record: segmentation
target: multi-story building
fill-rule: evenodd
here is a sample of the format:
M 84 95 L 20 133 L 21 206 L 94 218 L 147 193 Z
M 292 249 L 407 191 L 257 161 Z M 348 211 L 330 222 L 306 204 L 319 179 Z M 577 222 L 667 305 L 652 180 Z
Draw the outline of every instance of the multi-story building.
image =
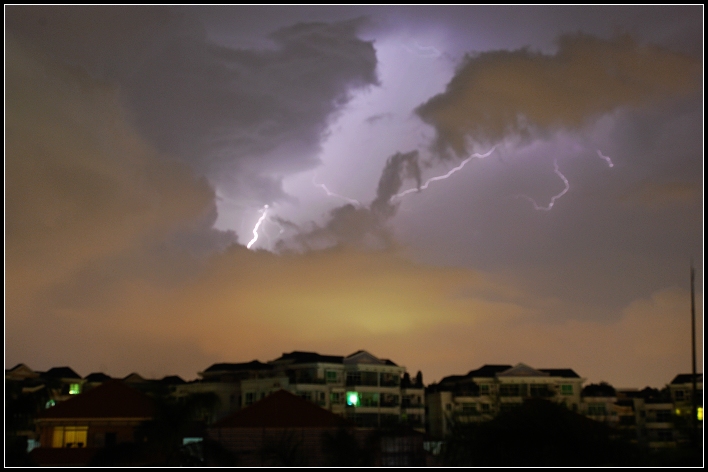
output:
M 212 420 L 217 420 L 239 409 L 250 405 L 281 389 L 288 391 L 338 415 L 343 416 L 362 427 L 378 427 L 393 423 L 405 423 L 420 431 L 424 431 L 425 419 L 424 389 L 421 378 L 411 383 L 404 368 L 387 359 L 380 359 L 362 350 L 345 357 L 298 351 L 287 353 L 276 359 L 267 363 L 256 361 L 237 364 L 215 364 L 199 374 L 203 379 L 179 386 L 176 391 L 177 396 L 209 392 L 217 394 L 220 400 L 220 405 Z
M 583 380 L 572 369 L 535 369 L 520 363 L 515 366 L 505 365 L 486 365 L 463 376 L 449 376 L 428 388 L 425 401 L 428 407 L 428 422 L 430 435 L 434 438 L 442 439 L 448 435 L 452 426 L 457 422 L 481 421 L 493 418 L 497 414 L 520 404 L 527 398 L 547 398 L 564 404 L 573 411 L 579 411 L 581 401 L 580 396 Z
M 241 383 L 246 380 L 251 379 L 269 378 L 273 369 L 271 365 L 254 360 L 246 363 L 217 363 L 198 373 L 201 379 L 176 386 L 174 394 L 177 398 L 195 394 L 213 394 L 217 396 L 218 400 L 209 422 L 218 420 L 240 409 L 243 403 L 243 397 L 241 393 Z
M 693 384 L 693 374 L 678 374 L 668 386 L 674 407 L 674 411 L 675 415 L 682 418 L 686 418 L 686 422 L 690 424 L 690 417 L 693 406 L 692 396 Z M 696 374 L 696 414 L 698 423 L 702 428 L 703 414 L 703 374 Z

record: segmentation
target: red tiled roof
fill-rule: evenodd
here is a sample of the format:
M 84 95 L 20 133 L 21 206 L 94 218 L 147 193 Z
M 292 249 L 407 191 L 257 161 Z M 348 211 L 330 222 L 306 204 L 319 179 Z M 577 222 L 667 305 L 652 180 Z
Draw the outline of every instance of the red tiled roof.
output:
M 291 393 L 284 390 L 279 391 L 233 414 L 214 424 L 215 428 L 227 427 L 266 428 L 323 428 L 352 426 L 347 420 Z
M 37 416 L 41 419 L 68 418 L 151 418 L 154 414 L 154 404 L 151 398 L 127 385 L 119 380 L 110 380 L 99 386 L 85 392 L 44 411 Z

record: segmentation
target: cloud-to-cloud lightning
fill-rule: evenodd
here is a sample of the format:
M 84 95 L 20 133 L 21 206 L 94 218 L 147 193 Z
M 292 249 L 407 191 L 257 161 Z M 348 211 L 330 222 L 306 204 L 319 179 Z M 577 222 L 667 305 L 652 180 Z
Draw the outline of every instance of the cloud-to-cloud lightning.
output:
M 315 178 L 313 176 L 312 182 L 314 186 L 318 187 L 323 189 L 329 197 L 338 198 L 358 206 L 363 205 L 358 200 L 337 194 L 331 191 L 327 188 L 325 184 L 319 184 L 315 182 Z
M 538 205 L 534 199 L 528 196 L 524 195 L 519 195 L 522 197 L 530 201 L 534 205 L 535 210 L 542 211 L 550 211 L 553 207 L 556 201 L 568 192 L 570 188 L 569 182 L 565 176 L 560 172 L 557 161 L 558 160 L 554 160 L 554 172 L 561 178 L 565 185 L 564 189 L 559 193 L 551 198 L 550 203 L 546 207 Z
M 422 186 L 415 188 L 409 189 L 399 193 L 392 196 L 391 199 L 395 198 L 399 198 L 411 193 L 427 189 L 430 183 L 434 181 L 443 180 L 447 179 L 453 174 L 457 172 L 463 168 L 471 159 L 476 158 L 482 159 L 487 157 L 492 154 L 496 147 L 495 145 L 491 150 L 484 154 L 475 153 L 466 159 L 462 161 L 459 165 L 455 167 L 445 174 L 438 176 L 433 177 L 427 180 Z
M 608 156 L 603 155 L 600 150 L 597 150 L 597 152 L 598 156 L 607 162 L 609 167 L 611 168 L 615 166 L 614 165 L 610 157 Z

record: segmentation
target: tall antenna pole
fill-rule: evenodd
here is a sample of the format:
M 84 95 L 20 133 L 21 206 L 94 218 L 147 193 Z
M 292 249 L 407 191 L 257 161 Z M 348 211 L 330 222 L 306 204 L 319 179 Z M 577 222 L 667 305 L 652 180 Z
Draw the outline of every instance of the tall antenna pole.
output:
M 691 260 L 691 311 L 692 358 L 692 415 L 691 413 L 692 421 L 692 436 L 691 440 L 694 447 L 697 446 L 697 390 L 696 379 L 697 375 L 696 370 L 696 354 L 695 331 L 695 292 L 694 288 L 695 282 L 695 273 Z

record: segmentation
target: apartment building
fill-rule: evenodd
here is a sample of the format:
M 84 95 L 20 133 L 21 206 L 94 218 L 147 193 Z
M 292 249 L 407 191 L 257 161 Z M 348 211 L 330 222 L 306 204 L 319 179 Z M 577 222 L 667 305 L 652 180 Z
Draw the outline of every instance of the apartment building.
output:
M 434 438 L 443 439 L 450 431 L 455 422 L 471 422 L 491 419 L 497 414 L 520 404 L 527 398 L 544 398 L 562 403 L 575 412 L 580 410 L 582 384 L 585 380 L 571 369 L 536 369 L 521 363 L 515 366 L 507 365 L 485 365 L 464 375 L 446 377 L 437 384 L 429 386 L 425 401 L 428 407 L 428 416 L 429 434 Z
M 218 411 L 214 411 L 214 421 L 254 403 L 281 389 L 288 391 L 334 413 L 347 418 L 360 427 L 376 427 L 404 423 L 422 432 L 425 427 L 424 388 L 420 379 L 415 382 L 407 381 L 406 368 L 386 359 L 380 359 L 363 349 L 348 356 L 323 355 L 313 352 L 293 351 L 267 363 L 256 361 L 232 364 L 228 363 L 214 364 L 199 374 L 202 380 L 181 385 L 176 390 L 177 396 L 208 392 L 216 393 L 220 399 Z

